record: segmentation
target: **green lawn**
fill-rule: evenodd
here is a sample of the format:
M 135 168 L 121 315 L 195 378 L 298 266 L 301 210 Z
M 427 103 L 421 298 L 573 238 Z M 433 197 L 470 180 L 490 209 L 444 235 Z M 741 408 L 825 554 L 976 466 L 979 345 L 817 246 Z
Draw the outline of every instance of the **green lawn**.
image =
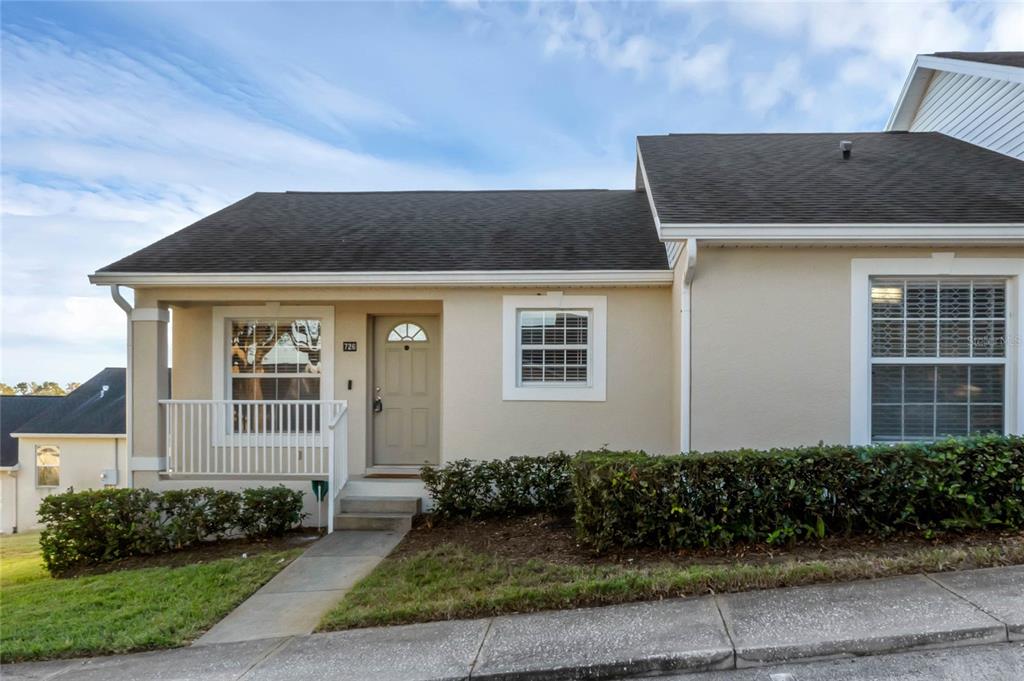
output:
M 621 564 L 570 565 L 536 559 L 520 560 L 477 551 L 448 543 L 399 557 L 389 557 L 361 582 L 321 621 L 320 630 L 397 624 L 611 604 L 652 599 L 889 576 L 919 572 L 1024 563 L 1024 542 L 1002 545 L 923 548 L 886 557 L 867 555 L 824 560 L 795 560 L 766 564 L 736 563 L 680 566 L 669 563 L 634 567 Z
M 224 558 L 176 567 L 150 567 L 61 579 L 51 578 L 42 566 L 36 533 L 0 537 L 0 658 L 3 662 L 105 654 L 184 645 L 197 637 L 278 572 L 302 551 L 295 549 L 264 553 L 246 558 Z

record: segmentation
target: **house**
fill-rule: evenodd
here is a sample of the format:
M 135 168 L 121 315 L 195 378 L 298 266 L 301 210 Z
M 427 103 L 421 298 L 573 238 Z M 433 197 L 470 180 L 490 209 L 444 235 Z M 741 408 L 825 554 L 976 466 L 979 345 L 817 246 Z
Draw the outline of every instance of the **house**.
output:
M 885 130 L 920 132 L 935 131 L 1024 160 L 1024 136 L 1021 132 L 1024 121 L 1024 81 L 1021 52 L 940 52 L 917 57 Z
M 1017 145 L 980 145 L 937 130 L 904 131 L 927 106 L 939 64 L 984 62 L 975 57 L 919 59 L 889 132 L 805 134 L 673 134 L 637 137 L 635 190 L 256 193 L 92 274 L 129 315 L 129 442 L 132 484 L 157 488 L 270 479 L 302 485 L 311 477 L 331 480 L 330 509 L 340 497 L 422 495 L 416 469 L 424 464 L 602 447 L 668 452 L 840 442 L 886 442 L 992 432 L 1021 432 L 1024 427 L 1024 327 L 1024 162 L 1009 154 Z M 979 126 L 1000 126 L 1011 117 L 1016 141 L 1024 136 L 1019 99 L 990 97 L 978 104 Z M 1000 56 L 1008 83 L 1022 82 L 1024 53 Z M 174 387 L 167 386 L 168 324 L 172 314 Z M 1001 116 L 983 118 L 984 107 L 1003 107 Z M 134 289 L 134 306 L 122 296 L 121 286 Z
M 0 532 L 7 533 L 39 528 L 36 512 L 42 499 L 53 493 L 126 485 L 128 461 L 125 415 L 125 369 L 106 368 L 66 396 L 56 397 L 30 396 L 0 396 L 0 419 L 3 431 L 2 442 L 3 461 L 0 467 Z

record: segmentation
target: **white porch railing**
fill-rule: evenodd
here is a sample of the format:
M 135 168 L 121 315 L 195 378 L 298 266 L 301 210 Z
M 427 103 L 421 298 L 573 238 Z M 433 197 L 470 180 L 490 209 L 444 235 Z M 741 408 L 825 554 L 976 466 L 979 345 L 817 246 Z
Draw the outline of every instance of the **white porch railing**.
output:
M 165 427 L 167 474 L 206 477 L 239 477 L 259 479 L 322 479 L 328 481 L 328 532 L 333 531 L 335 497 L 347 481 L 347 401 L 160 400 Z

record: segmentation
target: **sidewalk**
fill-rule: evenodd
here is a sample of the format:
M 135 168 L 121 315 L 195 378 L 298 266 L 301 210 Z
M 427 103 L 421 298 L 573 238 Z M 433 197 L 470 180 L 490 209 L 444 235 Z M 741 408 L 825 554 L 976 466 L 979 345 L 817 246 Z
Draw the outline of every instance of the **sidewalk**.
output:
M 368 574 L 401 540 L 403 533 L 380 531 L 337 531 L 318 540 L 300 556 L 196 641 L 193 645 L 204 645 L 310 634 L 324 616 L 358 580 Z
M 176 650 L 73 661 L 9 666 L 3 669 L 3 680 L 38 679 L 117 681 L 123 679 L 267 681 L 314 678 L 336 681 L 437 681 L 459 679 L 523 680 L 592 679 L 743 668 L 794 660 L 813 660 L 931 648 L 1024 641 L 1024 566 L 720 595 L 608 607 L 370 629 L 194 647 Z

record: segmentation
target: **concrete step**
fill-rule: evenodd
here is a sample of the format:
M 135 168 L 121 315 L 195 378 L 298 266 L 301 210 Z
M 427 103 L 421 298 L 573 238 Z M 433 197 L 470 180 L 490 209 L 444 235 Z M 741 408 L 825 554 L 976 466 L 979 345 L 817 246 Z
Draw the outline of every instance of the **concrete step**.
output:
M 339 513 L 392 513 L 415 514 L 421 511 L 421 499 L 416 497 L 369 496 L 343 496 L 338 499 Z
M 346 512 L 335 516 L 335 530 L 369 530 L 407 532 L 411 529 L 412 521 L 412 515 L 407 513 Z

